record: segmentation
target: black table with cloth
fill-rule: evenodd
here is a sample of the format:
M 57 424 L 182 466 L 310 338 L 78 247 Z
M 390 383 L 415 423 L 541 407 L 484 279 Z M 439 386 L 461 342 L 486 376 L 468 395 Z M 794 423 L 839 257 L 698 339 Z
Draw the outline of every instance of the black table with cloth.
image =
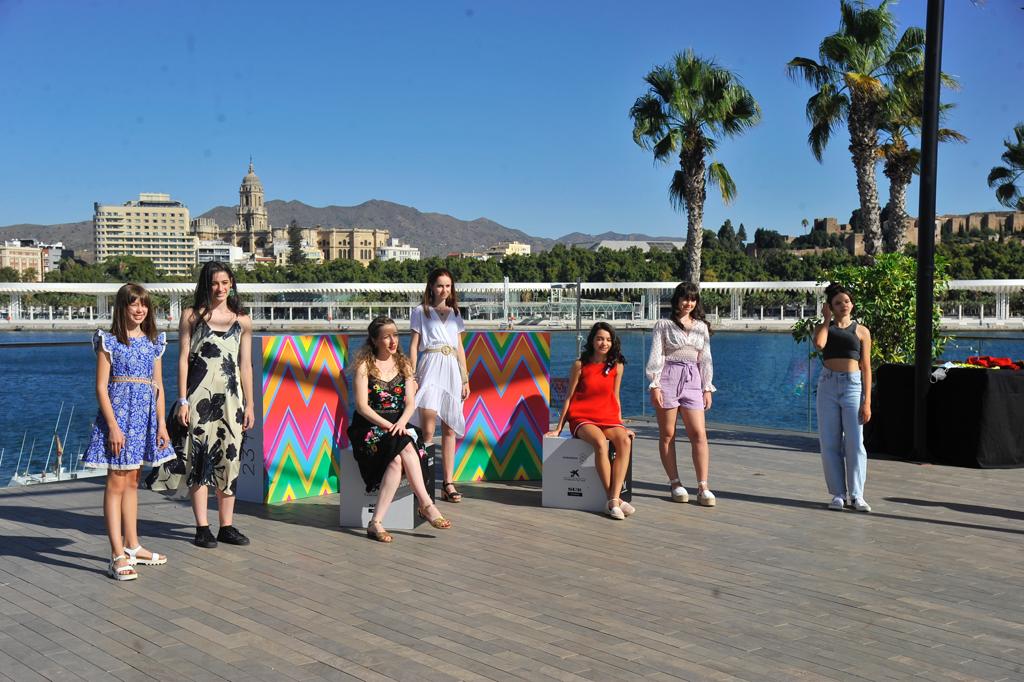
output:
M 998 468 L 1024 467 L 1024 371 L 1017 371 L 965 368 L 952 368 L 947 371 L 946 378 L 931 385 L 928 398 L 928 447 L 931 460 L 937 463 L 971 467 Z M 865 429 L 865 443 L 869 451 L 884 453 L 902 458 L 911 458 L 913 453 L 914 367 L 907 365 L 883 365 L 876 372 L 875 379 L 877 388 L 872 407 L 872 423 Z

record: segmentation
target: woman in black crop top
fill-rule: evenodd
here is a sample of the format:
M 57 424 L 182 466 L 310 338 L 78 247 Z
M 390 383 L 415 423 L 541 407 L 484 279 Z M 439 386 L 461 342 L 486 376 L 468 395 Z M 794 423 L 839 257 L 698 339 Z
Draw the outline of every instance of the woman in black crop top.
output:
M 812 338 L 815 347 L 822 352 L 824 366 L 817 385 L 817 409 L 821 455 L 827 487 L 832 498 L 828 508 L 842 512 L 846 504 L 858 511 L 869 512 L 871 508 L 864 498 L 867 458 L 863 442 L 863 424 L 871 419 L 871 338 L 868 328 L 851 319 L 854 305 L 850 291 L 836 283 L 826 288 L 826 302 L 823 307 L 823 323 L 815 328 Z

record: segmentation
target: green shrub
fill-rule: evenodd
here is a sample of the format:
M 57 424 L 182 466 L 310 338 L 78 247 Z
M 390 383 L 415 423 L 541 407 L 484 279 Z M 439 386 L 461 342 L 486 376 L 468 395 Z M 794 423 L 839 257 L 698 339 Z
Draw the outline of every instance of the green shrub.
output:
M 915 355 L 916 303 L 916 282 L 917 264 L 914 258 L 902 254 L 892 253 L 878 256 L 872 266 L 844 265 L 827 271 L 821 283 L 836 282 L 852 291 L 855 304 L 854 318 L 869 328 L 872 338 L 872 363 L 874 367 L 886 363 L 913 364 Z M 937 304 L 933 309 L 932 330 L 932 357 L 938 359 L 949 337 L 942 336 L 939 330 L 941 311 Z M 814 328 L 822 322 L 822 317 L 800 319 L 791 329 L 795 341 L 804 342 L 809 340 Z M 937 257 L 935 266 L 934 297 L 938 302 L 947 289 L 948 279 L 945 260 Z

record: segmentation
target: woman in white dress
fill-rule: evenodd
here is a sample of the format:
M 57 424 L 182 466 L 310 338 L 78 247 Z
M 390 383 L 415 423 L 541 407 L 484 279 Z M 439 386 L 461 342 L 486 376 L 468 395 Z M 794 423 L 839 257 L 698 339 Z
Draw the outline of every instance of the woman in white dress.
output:
M 419 389 L 416 396 L 417 417 L 414 421 L 421 427 L 425 443 L 430 444 L 433 440 L 436 422 L 440 417 L 442 433 L 442 455 L 444 475 L 443 500 L 454 503 L 461 502 L 462 496 L 453 485 L 456 439 L 464 435 L 465 423 L 462 404 L 469 394 L 468 374 L 461 336 L 464 326 L 451 273 L 443 268 L 435 268 L 429 275 L 422 302 L 411 311 L 410 320 L 411 337 L 410 346 L 410 357 Z

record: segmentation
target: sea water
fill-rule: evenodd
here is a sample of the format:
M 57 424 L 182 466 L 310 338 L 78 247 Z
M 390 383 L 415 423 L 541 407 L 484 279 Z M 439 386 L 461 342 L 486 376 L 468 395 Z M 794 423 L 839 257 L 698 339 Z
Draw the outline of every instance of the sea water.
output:
M 31 454 L 31 470 L 38 473 L 46 461 L 55 427 L 66 444 L 65 466 L 74 465 L 73 459 L 86 448 L 97 409 L 95 390 L 96 360 L 86 332 L 0 332 L 0 374 L 4 378 L 0 395 L 0 447 L 6 449 L 0 467 L 0 486 L 6 485 L 18 462 L 23 437 L 25 441 L 19 472 L 27 468 L 33 440 L 36 448 Z M 715 392 L 709 422 L 808 431 L 816 430 L 813 393 L 821 361 L 809 358 L 809 345 L 796 343 L 787 333 L 721 332 L 712 336 Z M 649 332 L 629 331 L 621 333 L 623 352 L 627 360 L 621 391 L 623 414 L 627 417 L 653 416 L 644 370 L 651 337 Z M 980 354 L 1024 359 L 1024 336 L 1020 334 L 987 333 L 960 336 L 949 343 L 944 357 L 953 361 Z M 577 355 L 577 340 L 574 332 L 552 332 L 551 377 L 564 379 Z M 177 382 L 178 345 L 172 338 L 163 359 L 163 378 L 169 403 L 178 397 Z M 56 453 L 50 453 L 51 467 Z

